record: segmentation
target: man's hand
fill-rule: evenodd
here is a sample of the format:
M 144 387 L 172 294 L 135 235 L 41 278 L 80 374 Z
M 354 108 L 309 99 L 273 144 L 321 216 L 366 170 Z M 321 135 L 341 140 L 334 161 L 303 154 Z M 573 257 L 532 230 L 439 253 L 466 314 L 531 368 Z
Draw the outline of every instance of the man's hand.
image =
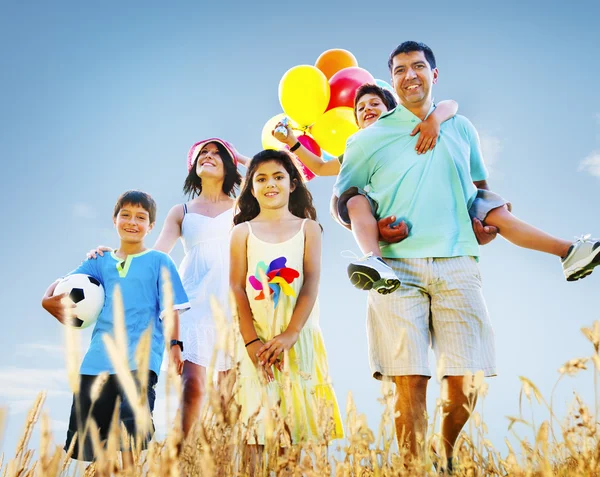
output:
M 171 346 L 169 355 L 170 361 L 173 365 L 175 370 L 178 375 L 182 375 L 184 362 L 183 362 L 181 350 L 178 345 Z
M 496 238 L 499 231 L 497 227 L 491 226 L 484 226 L 482 222 L 478 218 L 473 218 L 473 230 L 477 239 L 478 243 L 481 245 L 485 245 L 489 243 Z
M 402 221 L 396 225 L 391 225 L 396 219 L 395 215 L 378 220 L 379 236 L 379 240 L 389 243 L 395 243 L 399 242 L 404 239 L 409 235 L 409 231 L 408 227 L 404 221 Z

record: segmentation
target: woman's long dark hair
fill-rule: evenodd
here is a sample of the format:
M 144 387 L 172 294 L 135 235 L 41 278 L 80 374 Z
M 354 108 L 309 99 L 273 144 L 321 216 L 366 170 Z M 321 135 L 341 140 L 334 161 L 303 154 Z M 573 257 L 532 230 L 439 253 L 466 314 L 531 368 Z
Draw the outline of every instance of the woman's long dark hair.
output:
M 224 167 L 224 179 L 222 189 L 225 194 L 231 197 L 236 197 L 235 189 L 240 187 L 242 178 L 235 164 L 233 159 L 225 147 L 221 144 L 217 142 L 209 142 L 202 147 L 204 147 L 209 144 L 214 144 L 217 148 Z M 201 178 L 197 175 L 196 168 L 200 152 L 199 152 L 184 182 L 183 191 L 185 195 L 189 195 L 191 199 L 201 194 L 202 190 L 202 183 Z
M 260 209 L 259 203 L 252 193 L 252 188 L 253 178 L 259 166 L 266 162 L 273 161 L 277 162 L 283 166 L 289 175 L 291 185 L 296 187 L 291 193 L 289 199 L 288 207 L 291 213 L 300 218 L 308 218 L 313 220 L 317 220 L 317 215 L 312 196 L 303 181 L 301 173 L 295 165 L 289 153 L 285 151 L 271 150 L 263 150 L 255 155 L 250 162 L 239 197 L 237 200 L 236 207 L 237 212 L 233 220 L 235 225 L 251 220 L 258 216 Z

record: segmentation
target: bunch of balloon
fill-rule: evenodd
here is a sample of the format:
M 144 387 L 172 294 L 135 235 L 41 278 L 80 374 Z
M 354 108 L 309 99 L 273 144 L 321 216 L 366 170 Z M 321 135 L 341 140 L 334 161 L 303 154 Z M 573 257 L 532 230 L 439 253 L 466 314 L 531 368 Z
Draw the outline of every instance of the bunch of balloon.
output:
M 285 73 L 280 81 L 278 90 L 280 103 L 284 112 L 273 117 L 267 121 L 262 130 L 262 144 L 264 149 L 280 149 L 283 145 L 273 137 L 272 132 L 278 123 L 285 117 L 289 118 L 292 129 L 303 132 L 299 137 L 301 144 L 321 158 L 323 150 L 337 157 L 344 152 L 347 139 L 358 130 L 353 112 L 355 92 L 363 83 L 375 83 L 373 76 L 365 70 L 359 67 L 356 58 L 349 51 L 341 49 L 330 49 L 321 54 L 317 60 L 315 66 L 307 65 L 294 66 Z M 296 157 L 296 161 L 306 179 L 310 180 L 315 175 Z
M 323 115 L 319 117 L 311 127 L 311 133 L 322 149 L 336 156 L 343 154 L 347 139 L 358 130 L 354 114 L 354 98 L 357 90 L 365 83 L 375 83 L 375 79 L 368 71 L 359 67 L 356 59 L 351 52 L 341 49 L 330 49 L 321 54 L 317 60 L 316 65 L 328 78 L 330 89 L 330 98 L 326 110 Z

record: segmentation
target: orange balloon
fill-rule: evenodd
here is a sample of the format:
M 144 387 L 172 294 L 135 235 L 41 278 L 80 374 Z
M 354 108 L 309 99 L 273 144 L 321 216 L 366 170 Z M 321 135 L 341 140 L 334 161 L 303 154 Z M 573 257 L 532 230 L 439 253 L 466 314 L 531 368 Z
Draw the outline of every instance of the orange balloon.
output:
M 314 65 L 323 72 L 328 80 L 337 72 L 345 68 L 358 66 L 357 60 L 351 52 L 343 49 L 330 49 L 321 54 Z

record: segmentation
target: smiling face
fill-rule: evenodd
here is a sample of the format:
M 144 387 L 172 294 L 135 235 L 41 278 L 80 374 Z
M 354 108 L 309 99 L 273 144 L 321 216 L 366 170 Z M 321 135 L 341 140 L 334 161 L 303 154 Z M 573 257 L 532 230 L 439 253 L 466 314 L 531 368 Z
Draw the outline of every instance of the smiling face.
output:
M 288 206 L 290 194 L 296 186 L 290 182 L 290 177 L 284 166 L 278 161 L 273 160 L 262 163 L 258 166 L 252 178 L 252 194 L 256 199 L 261 209 L 276 209 Z
M 359 128 L 364 129 L 372 124 L 384 113 L 388 111 L 387 107 L 379 96 L 371 93 L 367 93 L 360 97 L 356 105 L 356 117 Z
M 402 104 L 408 108 L 421 106 L 431 100 L 431 86 L 437 82 L 438 72 L 437 68 L 432 70 L 427 60 L 423 51 L 412 51 L 407 53 L 401 53 L 393 57 L 391 70 L 393 86 Z
M 223 161 L 216 143 L 208 143 L 202 147 L 198 156 L 196 167 L 196 173 L 201 179 L 202 177 L 217 179 L 223 179 L 225 175 Z
M 142 243 L 144 238 L 153 228 L 154 224 L 150 222 L 149 212 L 143 206 L 126 203 L 120 209 L 117 215 L 113 220 L 119 236 L 122 242 L 131 244 L 136 243 Z

